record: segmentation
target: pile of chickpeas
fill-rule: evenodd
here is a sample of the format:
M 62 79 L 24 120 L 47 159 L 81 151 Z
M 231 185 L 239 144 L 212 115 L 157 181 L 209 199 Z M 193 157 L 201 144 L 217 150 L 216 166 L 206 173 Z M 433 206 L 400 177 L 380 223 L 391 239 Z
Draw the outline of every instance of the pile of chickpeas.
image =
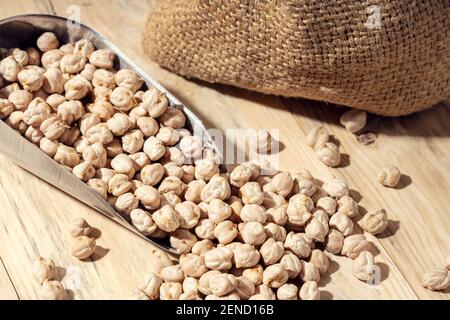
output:
M 123 215 L 144 235 L 156 238 L 167 238 L 180 255 L 179 264 L 166 267 L 159 273 L 149 273 L 132 297 L 140 299 L 320 299 L 319 281 L 329 268 L 329 254 L 341 254 L 354 260 L 353 275 L 365 282 L 372 276 L 374 261 L 370 243 L 363 234 L 353 234 L 354 224 L 352 218 L 358 215 L 358 204 L 349 195 L 349 186 L 341 179 L 333 179 L 320 186 L 306 169 L 295 173 L 278 172 L 268 175 L 261 175 L 263 163 L 256 160 L 239 164 L 228 175 L 220 172 L 218 160 L 212 151 L 207 153 L 200 137 L 194 136 L 185 128 L 186 117 L 180 109 L 170 106 L 167 96 L 154 87 L 142 91 L 144 82 L 134 71 L 126 69 L 114 70 L 115 54 L 107 49 L 96 50 L 90 41 L 83 39 L 73 44 L 60 45 L 56 36 L 48 31 L 39 37 L 35 48 L 2 50 L 0 65 L 0 118 L 97 192 Z M 370 215 L 366 223 L 374 233 L 381 233 L 387 226 L 386 212 L 382 211 Z M 323 132 L 318 131 L 311 143 L 326 142 Z M 323 158 L 331 158 L 323 150 Z M 338 161 L 330 159 L 331 166 Z

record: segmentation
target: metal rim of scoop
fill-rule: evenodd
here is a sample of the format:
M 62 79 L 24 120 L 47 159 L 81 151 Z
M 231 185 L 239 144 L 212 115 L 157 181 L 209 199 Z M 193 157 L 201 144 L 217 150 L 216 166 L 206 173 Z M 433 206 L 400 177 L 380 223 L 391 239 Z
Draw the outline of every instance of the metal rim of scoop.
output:
M 35 42 L 38 35 L 46 31 L 54 32 L 62 43 L 74 42 L 84 38 L 92 41 L 96 49 L 109 48 L 116 56 L 115 67 L 132 69 L 142 77 L 147 87 L 154 87 L 166 93 L 171 106 L 181 109 L 186 116 L 186 127 L 194 134 L 202 137 L 204 146 L 215 151 L 222 163 L 222 155 L 201 121 L 193 112 L 168 91 L 164 87 L 130 59 L 119 49 L 100 33 L 85 25 L 63 17 L 46 14 L 26 14 L 14 16 L 0 20 L 0 47 L 35 47 Z M 144 236 L 125 219 L 108 203 L 84 183 L 67 171 L 74 179 L 83 184 L 89 191 L 84 191 L 91 200 L 100 201 L 98 205 L 94 205 L 86 199 L 81 199 L 71 193 L 68 186 L 57 185 L 63 179 L 59 179 L 61 175 L 65 175 L 64 171 L 59 172 L 56 180 L 48 178 L 48 175 L 38 170 L 23 157 L 18 158 L 11 150 L 1 145 L 6 141 L 2 140 L 0 144 L 0 151 L 20 166 L 30 172 L 100 212 L 126 228 L 144 238 L 158 248 L 174 256 L 178 256 L 177 252 L 169 246 Z M 10 131 L 9 135 L 15 140 L 15 134 L 36 149 L 34 144 L 30 142 L 3 123 L 0 130 L 7 130 L 3 127 L 8 127 Z M 59 166 L 54 160 L 37 148 L 48 160 Z M 76 23 L 76 27 L 69 28 L 67 23 Z M 29 145 L 24 144 L 24 148 L 30 148 Z M 71 183 L 80 184 L 72 180 Z M 65 179 L 71 179 L 67 175 Z M 223 171 L 224 166 L 220 166 Z

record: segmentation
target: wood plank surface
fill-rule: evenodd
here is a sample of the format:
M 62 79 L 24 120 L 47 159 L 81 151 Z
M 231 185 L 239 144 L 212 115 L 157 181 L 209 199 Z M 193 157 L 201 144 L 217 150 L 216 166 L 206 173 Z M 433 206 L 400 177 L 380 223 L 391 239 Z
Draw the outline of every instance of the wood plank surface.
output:
M 298 99 L 285 99 L 253 93 L 226 86 L 187 80 L 159 67 L 144 56 L 140 45 L 141 33 L 152 1 L 86 0 L 31 1 L 15 0 L 0 8 L 0 18 L 23 13 L 50 13 L 66 16 L 72 12 L 74 4 L 79 7 L 82 22 L 102 33 L 199 115 L 208 127 L 224 130 L 231 128 L 252 128 L 277 129 L 283 146 L 279 154 L 280 168 L 291 171 L 304 167 L 309 169 L 318 179 L 325 180 L 336 174 L 342 175 L 348 180 L 354 196 L 360 199 L 361 213 L 385 208 L 391 220 L 389 230 L 383 233 L 380 239 L 371 238 L 378 248 L 376 261 L 382 272 L 382 282 L 373 288 L 351 276 L 351 261 L 343 257 L 332 257 L 331 275 L 322 279 L 323 298 L 348 299 L 450 299 L 449 292 L 432 292 L 421 288 L 421 276 L 426 269 L 444 265 L 445 258 L 450 252 L 450 211 L 446 201 L 450 196 L 450 151 L 449 105 L 443 103 L 435 109 L 406 117 L 389 119 L 373 116 L 369 118 L 368 128 L 378 134 L 374 145 L 364 146 L 337 124 L 343 109 Z M 30 263 L 38 255 L 52 258 L 61 269 L 59 275 L 74 299 L 98 299 L 125 298 L 149 269 L 149 248 L 146 242 L 73 199 L 19 168 L 6 159 L 0 157 L 0 241 L 10 245 L 0 246 L 0 256 L 20 299 L 39 299 L 39 287 L 31 276 Z M 75 261 L 69 254 L 70 239 L 67 233 L 67 221 L 74 215 L 84 217 L 94 226 L 102 231 L 97 243 L 104 249 L 90 262 Z M 326 168 L 315 156 L 303 140 L 307 131 L 315 124 L 322 124 L 332 132 L 345 156 L 344 165 L 337 169 Z M 377 184 L 376 175 L 384 164 L 397 164 L 404 174 L 399 188 L 389 190 Z M 0 266 L 0 286 L 4 282 Z

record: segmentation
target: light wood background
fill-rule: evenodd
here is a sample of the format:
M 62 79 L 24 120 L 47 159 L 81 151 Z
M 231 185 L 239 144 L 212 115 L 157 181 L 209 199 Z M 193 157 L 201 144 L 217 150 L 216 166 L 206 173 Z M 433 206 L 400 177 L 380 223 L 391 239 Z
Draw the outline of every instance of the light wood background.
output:
M 71 6 L 76 5 L 81 9 L 81 22 L 101 32 L 191 108 L 204 120 L 207 126 L 224 130 L 228 128 L 251 128 L 280 129 L 280 139 L 284 146 L 280 154 L 280 168 L 292 171 L 302 167 L 308 168 L 318 178 L 324 180 L 335 174 L 342 174 L 349 182 L 354 195 L 360 202 L 362 213 L 385 208 L 391 220 L 389 228 L 379 239 L 371 238 L 379 250 L 376 260 L 382 271 L 382 283 L 372 288 L 351 276 L 351 260 L 333 256 L 332 274 L 321 280 L 322 299 L 450 299 L 450 292 L 431 292 L 421 287 L 422 274 L 426 269 L 444 266 L 446 256 L 450 254 L 450 211 L 448 203 L 450 196 L 450 118 L 448 101 L 428 111 L 402 118 L 385 118 L 370 116 L 368 128 L 378 133 L 378 137 L 374 145 L 364 146 L 338 125 L 338 117 L 344 111 L 333 106 L 296 99 L 284 99 L 252 93 L 221 85 L 213 85 L 187 80 L 160 68 L 144 56 L 140 45 L 141 33 L 152 1 L 86 0 L 13 0 L 1 2 L 0 18 L 27 13 L 46 13 L 67 16 Z M 31 264 L 34 258 L 39 255 L 53 259 L 60 268 L 58 274 L 74 299 L 94 299 L 127 298 L 151 266 L 150 246 L 143 240 L 87 207 L 31 175 L 5 158 L 0 159 L 0 299 L 39 299 L 39 285 L 32 279 Z M 102 232 L 98 242 L 100 248 L 90 262 L 79 262 L 68 254 L 70 241 L 67 231 L 67 223 L 71 216 L 82 216 Z M 317 160 L 313 152 L 304 142 L 305 133 L 317 123 L 326 126 L 340 143 L 345 165 L 337 169 L 329 169 Z M 400 186 L 395 189 L 382 188 L 376 181 L 377 172 L 385 164 L 398 165 L 404 174 Z

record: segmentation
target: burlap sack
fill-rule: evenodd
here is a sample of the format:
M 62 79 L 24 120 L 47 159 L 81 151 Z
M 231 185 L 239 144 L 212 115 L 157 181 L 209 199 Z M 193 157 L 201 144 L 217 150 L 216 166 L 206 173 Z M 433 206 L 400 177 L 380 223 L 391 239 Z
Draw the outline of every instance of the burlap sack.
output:
M 161 0 L 152 8 L 144 35 L 143 46 L 150 57 L 161 65 L 182 75 L 208 81 L 230 84 L 266 93 L 288 96 L 302 97 L 341 104 L 388 116 L 404 115 L 428 108 L 450 96 L 450 0 L 209 0 Z

